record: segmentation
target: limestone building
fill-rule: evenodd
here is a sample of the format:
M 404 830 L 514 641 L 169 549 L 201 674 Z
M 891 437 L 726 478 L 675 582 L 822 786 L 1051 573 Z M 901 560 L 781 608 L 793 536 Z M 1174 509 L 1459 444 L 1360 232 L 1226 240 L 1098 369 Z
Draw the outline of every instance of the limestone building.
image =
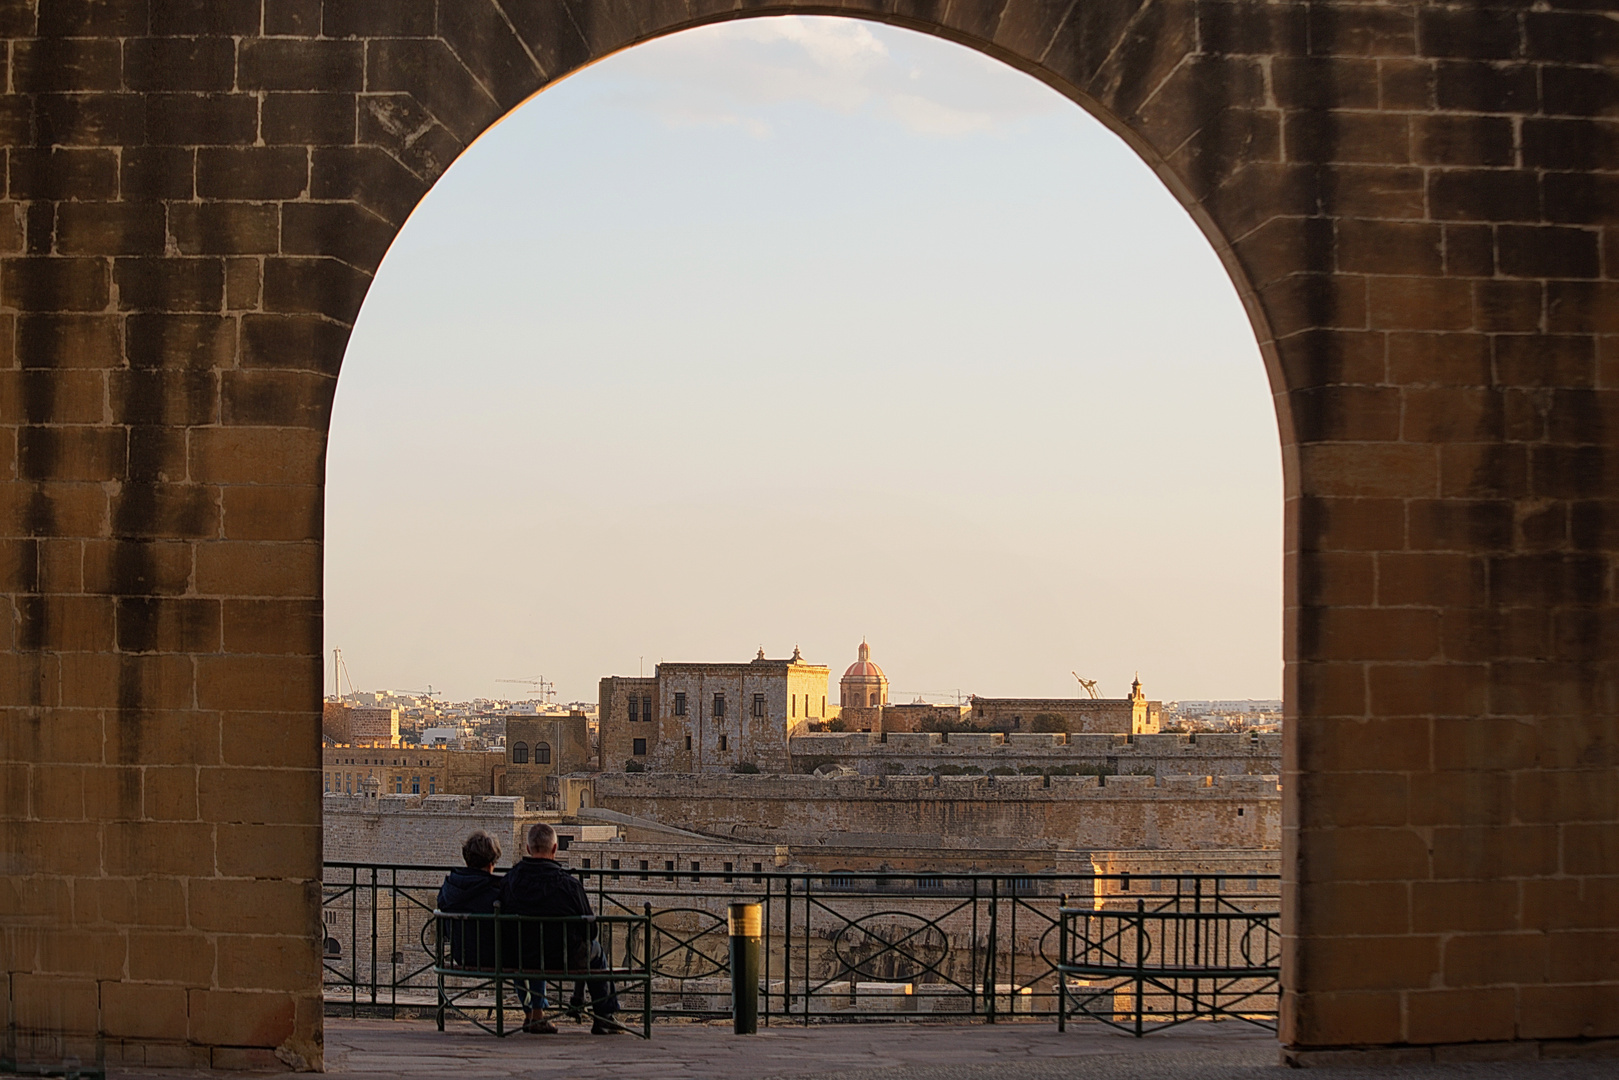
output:
M 1053 699 L 972 697 L 967 719 L 978 730 L 1006 732 L 1045 732 L 1075 734 L 1105 733 L 1144 734 L 1158 733 L 1161 728 L 1162 702 L 1146 700 L 1138 675 L 1132 684 L 1130 697 L 1120 699 L 1061 698 Z
M 652 677 L 606 677 L 599 685 L 599 765 L 604 771 L 713 772 L 751 771 L 780 772 L 789 768 L 788 735 L 795 729 L 827 717 L 829 668 L 805 662 L 796 647 L 790 659 L 768 659 L 761 648 L 756 659 L 745 663 L 659 663 Z

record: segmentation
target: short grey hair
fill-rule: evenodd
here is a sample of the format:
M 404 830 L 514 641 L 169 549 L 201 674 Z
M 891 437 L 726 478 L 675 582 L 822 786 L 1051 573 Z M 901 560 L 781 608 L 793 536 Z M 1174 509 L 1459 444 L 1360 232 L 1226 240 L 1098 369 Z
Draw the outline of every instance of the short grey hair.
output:
M 557 834 L 551 825 L 540 821 L 529 827 L 526 838 L 528 850 L 532 852 L 540 852 L 549 851 L 557 846 Z

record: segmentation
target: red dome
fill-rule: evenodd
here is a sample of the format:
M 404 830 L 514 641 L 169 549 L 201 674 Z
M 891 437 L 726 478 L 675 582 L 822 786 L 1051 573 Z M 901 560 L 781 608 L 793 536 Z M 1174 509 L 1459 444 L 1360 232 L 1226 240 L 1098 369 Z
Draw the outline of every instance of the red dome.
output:
M 847 669 L 843 677 L 843 681 L 868 679 L 875 681 L 879 680 L 886 681 L 886 677 L 879 665 L 869 659 L 870 652 L 868 644 L 863 641 L 859 649 L 859 659 Z

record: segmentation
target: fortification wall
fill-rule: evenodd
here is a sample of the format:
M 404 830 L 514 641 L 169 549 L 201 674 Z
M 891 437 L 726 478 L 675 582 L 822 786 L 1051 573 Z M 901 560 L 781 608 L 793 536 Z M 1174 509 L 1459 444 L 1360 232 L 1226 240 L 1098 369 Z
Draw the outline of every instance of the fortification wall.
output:
M 806 733 L 790 739 L 789 750 L 794 772 L 809 772 L 826 763 L 845 765 L 864 775 L 931 773 L 938 771 L 1010 769 L 1021 772 L 1096 771 L 1130 775 L 1279 775 L 1282 737 L 1279 733 L 1151 734 L 1128 736 L 1123 734 L 967 733 Z
M 1065 848 L 1276 848 L 1280 840 L 1280 799 L 1276 776 L 1110 777 L 1104 785 L 1094 776 L 823 778 L 803 775 L 725 777 L 649 774 L 603 774 L 595 779 L 595 805 L 679 827 L 740 838 L 794 844 L 815 843 L 820 835 L 847 833 L 933 838 L 947 846 L 971 846 L 1006 837 L 1021 846 L 1043 843 Z
M 523 831 L 533 822 L 556 819 L 559 815 L 529 808 L 522 797 L 449 795 L 426 796 L 384 795 L 377 798 L 330 794 L 323 799 L 323 855 L 326 862 L 355 861 L 435 865 L 460 865 L 462 841 L 474 830 L 488 831 L 502 846 L 501 866 L 513 865 L 521 852 Z

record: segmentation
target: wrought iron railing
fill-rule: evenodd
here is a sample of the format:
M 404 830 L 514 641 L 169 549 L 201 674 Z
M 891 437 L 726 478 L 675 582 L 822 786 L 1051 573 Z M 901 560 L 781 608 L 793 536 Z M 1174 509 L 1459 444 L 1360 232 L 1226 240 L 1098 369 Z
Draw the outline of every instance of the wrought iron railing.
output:
M 1139 1036 L 1196 1019 L 1237 1019 L 1276 1030 L 1280 955 L 1279 911 L 1276 905 L 1239 894 L 1204 893 L 1199 881 L 1193 889 L 1153 900 L 1137 897 L 1132 906 L 1121 895 L 1106 905 L 1064 903 L 1060 911 L 1058 1026 L 1061 1031 L 1071 1017 L 1095 1020 Z
M 1074 912 L 1106 913 L 1145 895 L 1148 910 L 1186 898 L 1192 907 L 1245 913 L 1275 910 L 1275 875 L 1142 875 L 737 871 L 679 871 L 667 869 L 576 869 L 598 914 L 638 915 L 651 905 L 654 1016 L 716 1018 L 730 1015 L 726 906 L 745 899 L 763 905 L 760 1020 L 769 1023 L 885 1019 L 1110 1018 L 1114 1014 L 1085 1004 L 1099 999 L 1103 976 L 1059 975 L 1065 932 L 1078 939 L 1111 931 L 1075 921 Z M 328 1010 L 353 1015 L 424 1013 L 435 1000 L 429 920 L 446 867 L 334 862 L 325 866 L 325 988 Z M 1199 991 L 1188 1003 L 1226 1003 Z M 1149 927 L 1148 937 L 1169 925 L 1161 920 Z M 1274 1015 L 1274 974 L 1267 1008 Z

